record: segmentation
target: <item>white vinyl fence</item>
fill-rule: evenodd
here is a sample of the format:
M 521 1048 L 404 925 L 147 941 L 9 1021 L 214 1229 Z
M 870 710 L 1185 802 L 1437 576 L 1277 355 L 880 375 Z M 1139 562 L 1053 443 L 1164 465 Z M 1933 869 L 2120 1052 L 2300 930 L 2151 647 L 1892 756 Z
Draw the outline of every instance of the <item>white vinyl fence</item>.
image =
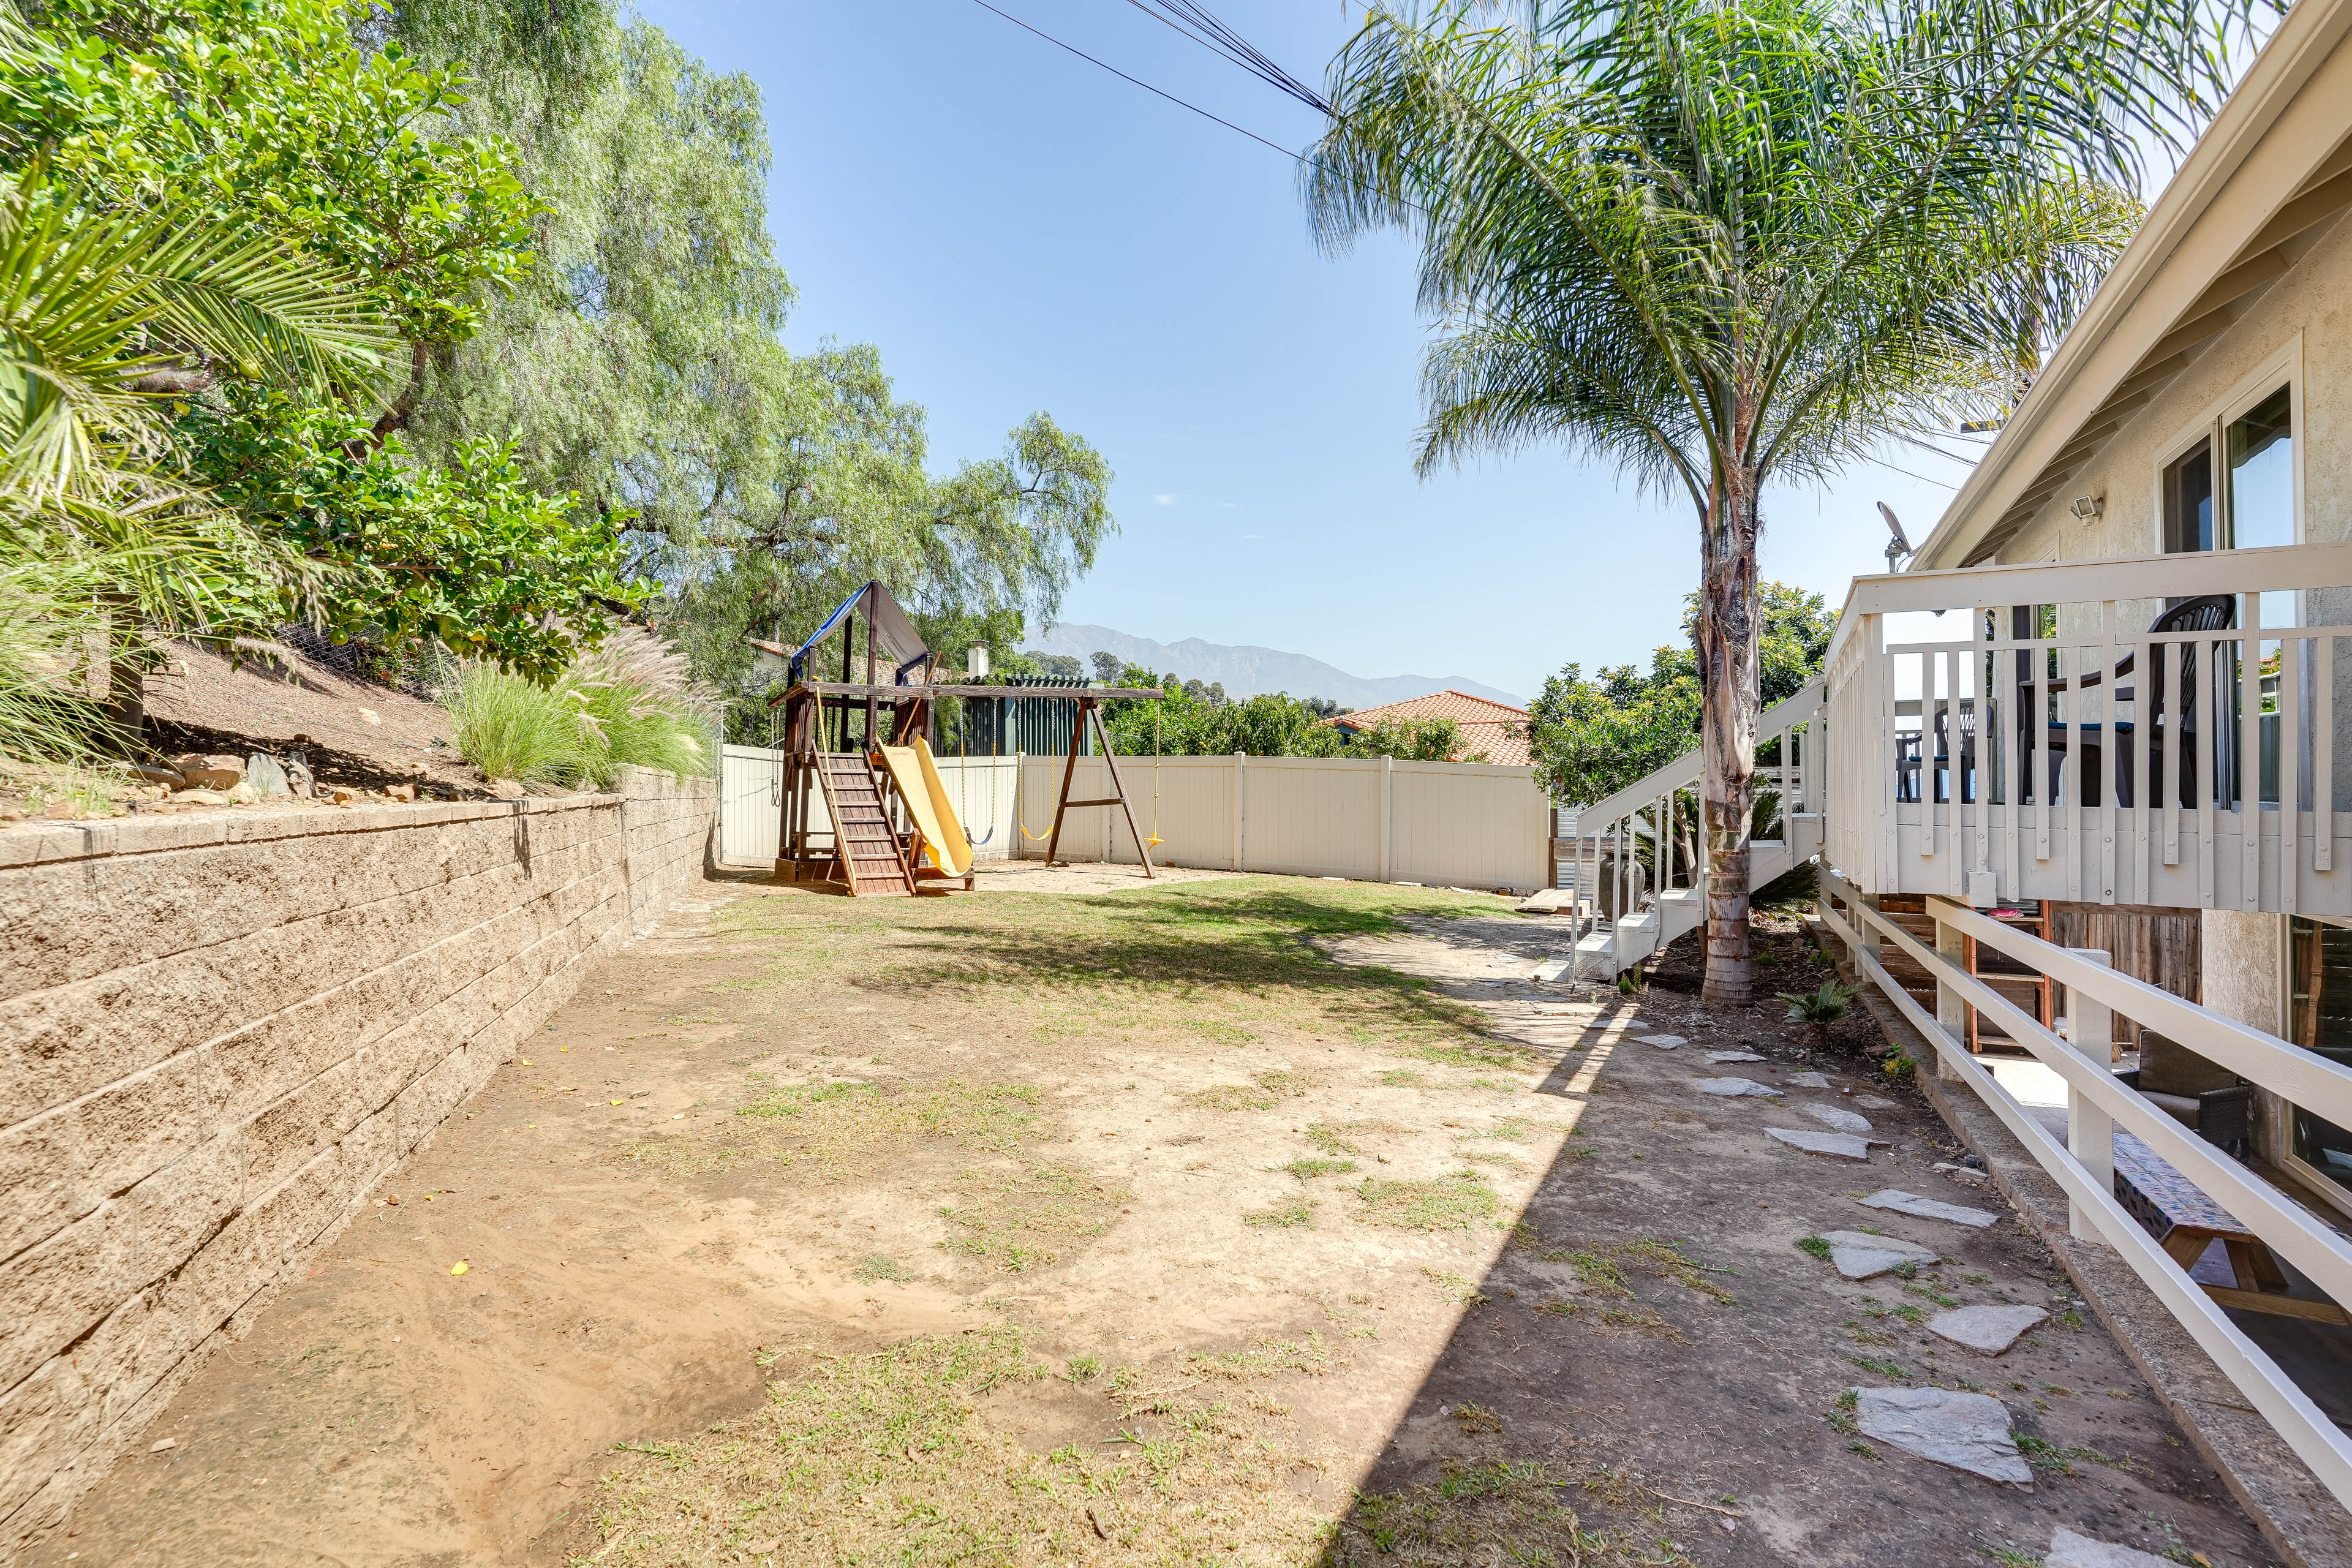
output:
M 1117 759 L 1139 831 L 1159 837 L 1154 862 L 1186 867 L 1531 891 L 1552 884 L 1549 805 L 1528 767 L 1369 759 L 1234 756 Z M 1123 816 L 1115 806 L 1073 810 L 1060 847 L 1065 858 L 1133 863 L 1139 857 Z M 1043 857 L 1066 758 L 1030 757 L 1022 763 L 1021 813 L 1028 834 L 1019 853 Z M 1080 758 L 1071 793 L 1076 799 L 1100 799 L 1112 793 L 1104 759 Z
M 1530 891 L 1553 885 L 1549 805 L 1528 767 L 1353 759 L 1230 756 L 1118 759 L 1139 829 L 1159 837 L 1155 863 L 1186 867 Z M 939 771 L 979 859 L 1045 857 L 1066 757 L 938 758 Z M 728 860 L 761 862 L 777 856 L 782 753 L 730 744 L 723 750 L 721 852 Z M 1066 860 L 1136 863 L 1135 842 L 1116 806 L 1074 809 L 1066 826 L 1060 852 Z M 1073 797 L 1097 800 L 1111 794 L 1103 759 L 1080 758 Z M 825 826 L 820 801 L 812 827 Z

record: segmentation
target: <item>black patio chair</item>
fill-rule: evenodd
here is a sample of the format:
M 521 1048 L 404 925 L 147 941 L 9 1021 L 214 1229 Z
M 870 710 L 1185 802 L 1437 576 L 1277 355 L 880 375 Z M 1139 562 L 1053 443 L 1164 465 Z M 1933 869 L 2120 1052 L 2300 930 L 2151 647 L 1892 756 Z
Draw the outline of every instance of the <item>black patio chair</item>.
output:
M 2101 785 L 2102 736 L 2111 727 L 2117 732 L 2116 804 L 2128 807 L 2135 803 L 2132 749 L 2120 742 L 2131 726 L 2117 724 L 2069 724 L 2052 720 L 2035 705 L 2032 660 L 2043 655 L 2036 648 L 2018 653 L 2019 730 L 2029 784 L 2032 778 L 2032 755 L 2039 748 L 2045 755 L 2046 800 L 2056 798 L 2063 761 L 2076 731 L 2084 731 L 2082 805 L 2095 804 Z M 2179 805 L 2195 805 L 2194 746 L 2197 720 L 2197 644 L 2189 644 L 2181 670 L 2182 689 L 2177 705 L 2167 707 L 2173 660 L 2159 657 L 2148 680 L 2150 700 L 2140 718 L 2155 724 L 2175 723 L 2183 741 Z M 2162 611 L 2147 628 L 2150 635 L 2223 631 L 2234 626 L 2237 601 L 2234 595 L 2207 595 L 2187 599 Z M 2041 689 L 2048 692 L 2084 691 L 2108 684 L 2116 703 L 2137 701 L 2137 687 L 2118 683 L 2136 673 L 2137 649 L 2126 653 L 2110 670 L 2050 680 Z M 2152 737 L 2152 765 L 2158 770 L 2153 796 L 2162 798 L 2161 752 Z

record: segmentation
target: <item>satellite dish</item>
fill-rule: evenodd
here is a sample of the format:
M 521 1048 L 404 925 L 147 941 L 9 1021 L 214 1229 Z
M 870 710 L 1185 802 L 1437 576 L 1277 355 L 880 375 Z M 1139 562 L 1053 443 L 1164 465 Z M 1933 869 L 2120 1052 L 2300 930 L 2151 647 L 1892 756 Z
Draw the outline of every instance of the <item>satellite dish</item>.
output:
M 1876 505 L 1892 535 L 1885 551 L 1889 572 L 1900 570 L 1900 561 L 1916 553 L 1896 515 L 1885 502 L 1880 501 Z

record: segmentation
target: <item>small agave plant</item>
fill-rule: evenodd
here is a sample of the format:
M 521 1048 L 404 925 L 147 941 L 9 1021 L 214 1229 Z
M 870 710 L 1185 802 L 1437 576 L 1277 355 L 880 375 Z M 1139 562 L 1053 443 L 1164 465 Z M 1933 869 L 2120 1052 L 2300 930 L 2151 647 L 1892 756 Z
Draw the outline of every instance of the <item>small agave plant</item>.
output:
M 1832 979 L 1825 981 L 1816 992 L 1775 994 L 1790 1005 L 1786 1021 L 1805 1024 L 1818 1030 L 1824 1030 L 1845 1015 L 1853 999 L 1859 994 L 1858 989 Z

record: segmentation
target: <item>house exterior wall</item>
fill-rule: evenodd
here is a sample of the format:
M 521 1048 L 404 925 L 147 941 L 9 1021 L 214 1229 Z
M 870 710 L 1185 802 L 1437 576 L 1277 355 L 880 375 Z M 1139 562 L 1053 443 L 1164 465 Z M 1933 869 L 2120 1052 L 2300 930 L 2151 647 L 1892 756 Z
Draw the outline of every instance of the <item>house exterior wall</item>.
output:
M 2175 439 L 2274 356 L 2301 347 L 2294 439 L 2302 473 L 2301 543 L 2352 540 L 2352 224 L 2338 222 L 2277 282 L 2123 428 L 1997 555 L 2001 563 L 2066 561 L 2152 554 L 2163 550 L 2158 482 Z M 2067 510 L 2074 497 L 2105 494 L 2105 512 L 2086 524 Z M 2155 606 L 2135 602 L 2118 606 L 2127 624 L 2146 625 Z
M 2163 552 L 2160 473 L 2201 425 L 2288 378 L 2295 382 L 2294 437 L 2297 471 L 2297 543 L 2352 541 L 2352 225 L 2339 221 L 2316 239 L 2298 262 L 2123 428 L 1998 555 L 2002 563 L 2141 556 Z M 2203 912 L 2201 980 L 2206 1006 L 2273 1034 L 2284 1032 L 2284 915 L 2209 910 Z M 2263 1090 L 2254 1126 L 2258 1152 L 2275 1161 L 2284 1148 L 2285 1104 Z M 2302 618 L 2311 624 L 2352 626 L 2352 590 L 2308 594 Z M 2116 613 L 2125 627 L 2144 628 L 2161 607 L 2153 601 L 2121 601 Z M 2069 605 L 2059 610 L 2063 631 L 2089 630 L 2099 612 L 2096 605 Z M 2104 496 L 2105 512 L 2086 524 L 2067 510 L 2076 496 Z M 2338 704 L 2337 754 L 2352 755 L 2352 709 Z M 2338 784 L 2338 809 L 2352 806 L 2352 779 Z
M 152 817 L 18 830 L 0 837 L 0 1558 L 68 1508 L 215 1348 L 243 1331 L 273 1295 L 573 992 L 593 960 L 644 929 L 701 869 L 717 804 L 714 785 L 632 769 L 616 795 Z

